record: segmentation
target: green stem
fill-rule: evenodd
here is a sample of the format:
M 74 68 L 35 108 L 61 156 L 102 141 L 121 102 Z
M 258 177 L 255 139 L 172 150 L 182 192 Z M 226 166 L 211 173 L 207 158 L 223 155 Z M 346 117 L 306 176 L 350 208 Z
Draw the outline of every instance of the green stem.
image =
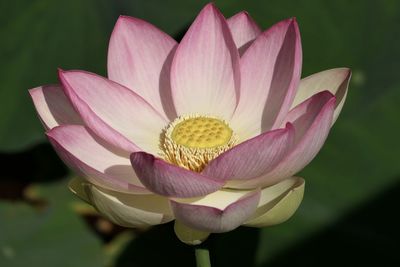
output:
M 210 259 L 209 250 L 205 248 L 201 248 L 197 247 L 195 248 L 196 266 L 199 267 L 211 267 Z

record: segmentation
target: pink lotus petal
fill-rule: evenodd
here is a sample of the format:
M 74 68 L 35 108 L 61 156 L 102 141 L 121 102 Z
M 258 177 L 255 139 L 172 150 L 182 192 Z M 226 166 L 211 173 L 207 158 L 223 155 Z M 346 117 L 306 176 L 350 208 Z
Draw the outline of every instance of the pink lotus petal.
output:
M 294 107 L 310 97 L 315 94 L 322 91 L 327 90 L 334 94 L 336 98 L 336 103 L 333 122 L 334 123 L 339 115 L 344 104 L 346 97 L 349 83 L 351 76 L 351 70 L 347 68 L 336 68 L 319 72 L 302 79 L 300 83 L 298 91 L 292 105 Z
M 254 39 L 261 33 L 261 29 L 257 24 L 250 16 L 247 12 L 243 11 L 243 12 L 238 13 L 227 20 L 228 25 L 232 34 L 233 38 L 241 56 L 251 44 Z
M 234 188 L 249 188 L 264 187 L 278 182 L 298 172 L 302 169 L 314 158 L 321 148 L 327 137 L 331 126 L 335 104 L 335 98 L 328 90 L 315 95 L 294 108 L 289 113 L 284 122 L 284 123 L 291 122 L 295 129 L 295 144 L 292 151 L 270 172 L 258 178 L 236 183 L 226 185 Z
M 289 19 L 276 24 L 266 31 L 260 34 L 240 59 L 241 75 L 241 83 L 239 103 L 231 122 L 231 125 L 242 139 L 247 139 L 280 125 L 284 117 L 288 111 L 293 100 L 300 79 L 302 58 L 300 37 L 297 23 L 295 19 Z
M 177 220 L 188 226 L 197 230 L 213 233 L 220 233 L 230 231 L 238 227 L 243 223 L 256 211 L 260 196 L 260 190 L 256 190 L 244 194 L 235 192 L 231 193 L 228 191 L 218 191 L 209 196 L 204 197 L 210 199 L 209 201 L 183 200 L 171 200 L 171 206 Z M 241 195 L 241 198 L 231 202 L 229 205 L 223 208 L 215 207 L 221 201 L 226 198 L 230 199 L 229 194 L 236 194 Z M 205 204 L 199 204 L 205 201 Z
M 83 124 L 83 123 L 80 117 L 73 108 L 69 101 L 66 97 L 60 85 L 46 85 L 38 87 L 29 90 L 29 92 L 33 101 L 38 114 L 46 130 L 51 129 L 57 126 L 67 124 Z
M 239 87 L 239 67 L 238 62 L 239 56 L 231 34 L 225 19 L 213 4 L 208 4 L 200 13 L 183 38 L 177 49 L 172 63 L 171 76 L 172 94 L 176 110 L 178 115 L 193 114 L 211 114 L 229 120 L 235 109 L 237 102 L 237 98 L 236 91 Z
M 150 106 L 144 99 L 125 87 L 102 77 L 91 73 L 80 71 L 60 71 L 59 75 L 65 89 L 65 93 L 88 126 L 99 136 L 114 145 L 129 152 L 143 150 L 158 154 L 159 148 L 159 136 L 167 123 L 166 119 Z
M 178 43 L 168 35 L 152 25 L 140 19 L 124 16 L 120 16 L 116 24 L 110 40 L 108 55 L 108 75 L 110 79 L 119 83 L 134 91 L 154 107 L 158 112 L 167 114 L 172 119 L 176 117 L 172 101 L 169 74 L 170 76 L 170 66 L 173 54 L 173 49 Z
M 117 152 L 109 145 L 92 134 L 86 127 L 78 125 L 62 125 L 54 128 L 47 133 L 47 136 L 60 157 L 73 169 L 81 175 L 86 177 L 92 183 L 106 188 L 123 191 L 128 193 L 145 194 L 150 193 L 140 182 L 130 165 L 129 158 Z
M 157 194 L 170 197 L 176 197 L 185 198 L 201 196 L 214 192 L 221 188 L 225 183 L 222 181 L 216 180 L 206 176 L 168 163 L 160 159 L 156 158 L 152 155 L 144 152 L 131 153 L 131 162 L 133 167 L 141 182 L 151 191 Z
M 292 147 L 295 133 L 292 125 L 289 122 L 286 128 L 274 130 L 260 135 L 244 142 L 236 146 L 224 153 L 220 155 L 208 164 L 202 173 L 208 176 L 218 178 L 224 180 L 239 180 L 255 178 L 260 176 L 270 171 L 285 157 Z

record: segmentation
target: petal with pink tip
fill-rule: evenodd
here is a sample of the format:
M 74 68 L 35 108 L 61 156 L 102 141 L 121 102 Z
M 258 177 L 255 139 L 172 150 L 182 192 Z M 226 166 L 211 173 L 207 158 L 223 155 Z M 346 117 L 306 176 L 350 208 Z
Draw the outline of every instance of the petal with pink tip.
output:
M 48 130 L 60 125 L 69 124 L 83 124 L 83 123 L 80 117 L 73 108 L 69 101 L 65 95 L 60 85 L 45 85 L 43 86 L 37 87 L 29 90 L 30 95 L 34 103 L 37 112 L 46 130 Z
M 217 233 L 228 232 L 238 227 L 248 219 L 255 211 L 259 202 L 260 196 L 260 190 L 248 191 L 236 191 L 224 189 L 208 195 L 202 198 L 190 199 L 177 199 L 171 200 L 172 209 L 177 220 L 189 227 L 203 232 Z
M 92 185 L 86 182 L 80 181 L 74 181 L 70 183 L 70 189 L 81 198 L 87 200 L 92 205 L 104 216 L 116 224 L 124 227 L 145 228 L 154 225 L 166 223 L 174 219 L 174 217 L 167 198 L 151 194 L 149 195 L 134 195 L 110 190 Z
M 232 34 L 233 38 L 240 55 L 242 55 L 250 45 L 255 38 L 261 33 L 261 29 L 257 24 L 250 16 L 247 12 L 240 12 L 228 19 L 227 20 L 228 25 Z
M 96 134 L 110 143 L 120 148 L 130 152 L 143 150 L 158 154 L 159 148 L 159 136 L 167 123 L 166 119 L 161 115 L 149 104 L 142 98 L 129 89 L 95 74 L 81 71 L 60 71 L 59 75 L 65 89 L 65 93 L 81 116 L 87 126 L 91 128 Z
M 244 142 L 223 153 L 209 163 L 203 171 L 202 173 L 208 176 L 224 180 L 238 180 L 256 178 L 272 170 L 287 154 L 293 146 L 295 132 L 293 127 L 289 122 L 285 129 L 279 129 L 264 133 L 258 136 Z
M 236 188 L 254 188 L 267 186 L 273 184 L 293 175 L 302 169 L 314 158 L 321 148 L 329 133 L 331 126 L 335 104 L 335 98 L 329 91 L 324 91 L 313 96 L 291 110 L 283 123 L 291 122 L 295 129 L 295 144 L 292 149 L 282 161 L 270 172 L 258 178 L 243 181 L 233 181 L 226 186 Z
M 299 88 L 295 97 L 292 107 L 294 107 L 310 97 L 315 94 L 322 91 L 327 90 L 334 94 L 336 98 L 336 105 L 334 115 L 333 124 L 339 115 L 342 108 L 344 104 L 346 98 L 348 87 L 351 76 L 351 70 L 347 68 L 336 68 L 319 72 L 302 79 L 300 82 Z
M 247 139 L 280 125 L 284 117 L 287 113 L 293 100 L 300 78 L 301 73 L 302 55 L 300 37 L 297 23 L 295 19 L 289 19 L 276 24 L 269 29 L 258 36 L 240 59 L 241 80 L 240 97 L 238 106 L 230 123 L 233 128 L 243 139 Z
M 132 90 L 143 98 L 161 113 L 166 113 L 172 120 L 175 116 L 175 113 L 172 101 L 170 83 L 170 66 L 173 54 L 173 48 L 178 44 L 174 39 L 154 26 L 142 20 L 136 18 L 124 16 L 120 16 L 118 20 L 111 36 L 108 53 L 108 77 Z
M 176 197 L 185 198 L 203 196 L 216 191 L 224 186 L 224 182 L 219 180 L 213 179 L 204 175 L 170 164 L 160 159 L 156 158 L 152 155 L 144 152 L 136 152 L 131 154 L 131 162 L 133 167 L 141 182 L 151 191 L 157 194 L 170 197 Z
M 237 102 L 237 98 L 236 91 L 239 87 L 239 67 L 238 62 L 239 56 L 231 34 L 225 19 L 213 4 L 208 4 L 200 13 L 183 38 L 177 49 L 172 63 L 171 74 L 172 95 L 176 110 L 178 115 L 193 114 L 211 114 L 229 120 L 235 109 Z
M 85 127 L 78 125 L 62 125 L 54 128 L 46 133 L 49 140 L 59 155 L 64 161 L 67 164 L 81 175 L 85 176 L 91 183 L 110 189 L 119 190 L 130 193 L 145 194 L 150 194 L 140 182 L 130 165 L 128 155 L 124 155 L 116 151 L 106 143 L 98 138 Z

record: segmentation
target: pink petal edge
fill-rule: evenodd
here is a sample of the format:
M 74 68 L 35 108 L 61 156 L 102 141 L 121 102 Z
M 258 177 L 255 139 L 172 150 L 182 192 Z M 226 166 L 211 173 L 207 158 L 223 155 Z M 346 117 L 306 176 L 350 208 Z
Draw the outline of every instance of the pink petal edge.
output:
M 88 127 L 92 130 L 99 136 L 119 148 L 131 152 L 145 150 L 154 153 L 159 152 L 159 135 L 167 123 L 166 119 L 151 107 L 144 99 L 125 87 L 98 75 L 89 72 L 81 71 L 64 71 L 60 70 L 59 73 L 60 80 L 64 86 L 65 93 Z M 151 124 L 147 123 L 152 120 Z
M 272 170 L 287 154 L 293 146 L 295 131 L 291 123 L 288 123 L 285 128 L 267 132 L 248 140 L 236 146 L 220 155 L 209 163 L 205 168 L 202 173 L 208 176 L 224 180 L 249 179 L 258 177 Z
M 217 208 L 201 205 L 197 205 L 181 203 L 179 201 L 171 200 L 171 206 L 177 220 L 188 226 L 197 230 L 213 233 L 219 233 L 231 231 L 243 224 L 256 210 L 260 197 L 260 190 L 256 190 L 248 194 L 226 207 L 225 209 L 221 210 Z
M 235 44 L 239 51 L 240 56 L 242 55 L 255 39 L 262 32 L 260 28 L 257 24 L 246 11 L 242 11 L 227 19 L 227 22 L 233 37 Z
M 121 191 L 126 193 L 137 194 L 151 194 L 146 188 L 130 183 L 122 176 L 124 174 L 114 173 L 107 173 L 107 169 L 103 170 L 99 170 L 89 165 L 85 162 L 88 158 L 79 159 L 81 158 L 77 158 L 83 154 L 75 155 L 71 150 L 71 142 L 77 142 L 79 138 L 73 137 L 74 133 L 80 136 L 85 141 L 81 143 L 80 149 L 85 149 L 84 147 L 94 143 L 95 142 L 93 138 L 85 128 L 84 126 L 74 125 L 61 125 L 63 126 L 58 126 L 47 132 L 46 135 L 50 142 L 61 159 L 71 168 L 84 177 L 90 182 L 98 186 L 113 190 Z M 93 153 L 90 159 L 93 160 L 100 157 L 99 161 L 104 161 L 103 157 L 107 157 L 107 152 L 112 156 L 111 151 L 107 151 L 106 147 L 101 148 L 99 144 L 96 143 L 94 147 L 99 147 Z M 110 168 L 112 167 L 112 163 L 110 160 Z M 132 175 L 135 175 L 132 170 Z
M 171 119 L 176 117 L 171 94 L 170 79 L 170 67 L 177 42 L 167 34 L 148 22 L 137 18 L 126 16 L 120 16 L 115 26 L 110 39 L 108 54 L 108 75 L 110 79 L 119 83 L 130 89 L 142 97 L 160 113 L 164 114 Z
M 247 180 L 242 183 L 233 183 L 226 186 L 234 188 L 253 188 L 269 186 L 295 174 L 305 167 L 316 155 L 321 148 L 327 137 L 331 126 L 336 99 L 330 92 L 325 91 L 317 94 L 295 107 L 288 115 L 284 123 L 290 122 L 294 125 L 296 133 L 295 142 L 292 151 L 288 153 L 286 157 L 272 170 L 268 173 L 258 178 Z
M 152 155 L 144 152 L 136 152 L 131 154 L 131 162 L 133 167 L 141 182 L 151 191 L 157 194 L 169 197 L 174 197 L 185 198 L 203 196 L 216 191 L 223 187 L 224 182 L 206 176 L 168 163 L 163 160 L 156 158 Z
M 213 4 L 209 4 L 204 7 L 191 26 L 183 38 L 176 51 L 173 60 L 171 70 L 171 81 L 173 101 L 178 115 L 193 114 L 211 114 L 229 120 L 233 113 L 237 104 L 238 92 L 240 84 L 239 61 L 238 51 L 235 45 L 231 34 L 225 19 L 218 9 Z
M 82 125 L 83 122 L 79 115 L 73 108 L 71 104 L 65 95 L 60 85 L 44 85 L 28 90 L 31 97 L 35 107 L 38 115 L 42 123 L 46 130 L 48 130 L 60 125 L 69 124 L 78 124 Z
M 286 114 L 294 97 L 300 77 L 301 67 L 301 46 L 297 23 L 295 19 L 288 19 L 277 23 L 257 37 L 243 55 L 240 60 L 241 80 L 240 97 L 238 105 L 231 121 L 231 125 L 241 137 L 245 140 L 277 127 L 273 127 L 280 119 L 281 113 Z

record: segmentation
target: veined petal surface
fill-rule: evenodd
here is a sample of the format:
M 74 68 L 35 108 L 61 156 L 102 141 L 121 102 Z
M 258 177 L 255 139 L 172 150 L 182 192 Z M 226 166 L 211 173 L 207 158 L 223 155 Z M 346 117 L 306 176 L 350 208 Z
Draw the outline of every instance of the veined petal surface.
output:
M 171 97 L 170 78 L 170 67 L 172 60 L 174 47 L 178 44 L 174 39 L 154 26 L 140 19 L 126 16 L 120 16 L 113 31 L 110 41 L 108 53 L 108 78 L 127 87 L 142 97 L 160 113 L 165 114 L 171 119 L 175 118 L 175 113 Z
M 150 193 L 141 183 L 138 179 L 130 164 L 129 158 L 125 155 L 118 153 L 112 147 L 89 131 L 86 127 L 78 125 L 62 125 L 54 128 L 47 133 L 49 140 L 61 158 L 72 168 L 81 175 L 85 177 L 92 183 L 109 189 L 118 190 L 130 193 L 143 194 L 148 194 Z
M 171 78 L 172 94 L 176 110 L 178 115 L 193 114 L 210 114 L 221 117 L 222 119 L 229 120 L 234 112 L 237 102 L 237 92 L 239 88 L 239 67 L 238 63 L 239 57 L 234 41 L 225 19 L 213 4 L 208 4 L 200 13 L 184 36 L 175 53 L 172 65 L 171 74 Z
M 166 162 L 162 159 L 156 158 L 152 155 L 144 152 L 136 152 L 131 154 L 131 162 L 134 169 L 142 183 L 151 191 L 160 195 L 171 197 L 178 197 L 185 198 L 203 196 L 216 191 L 224 185 L 223 181 L 211 178 L 202 174 L 179 167 Z
M 268 173 L 258 178 L 240 181 L 230 181 L 226 186 L 234 188 L 249 188 L 264 187 L 278 182 L 297 173 L 302 169 L 314 158 L 321 148 L 329 133 L 331 126 L 335 104 L 335 98 L 329 91 L 323 91 L 311 97 L 291 110 L 285 119 L 284 123 L 291 122 L 295 129 L 295 139 L 293 148 L 279 164 Z
M 242 191 L 223 189 L 201 198 L 185 199 L 177 199 L 171 200 L 171 205 L 176 218 L 178 220 L 187 226 L 200 231 L 214 233 L 228 232 L 238 227 L 248 219 L 255 211 L 259 202 L 260 196 L 260 190 L 246 191 Z
M 205 168 L 202 173 L 208 176 L 224 180 L 238 180 L 256 178 L 270 171 L 285 157 L 292 147 L 294 142 L 295 132 L 294 127 L 289 123 L 286 128 L 269 131 L 246 141 L 238 145 L 223 153 L 209 163 Z
M 153 153 L 159 153 L 159 141 L 160 135 L 167 122 L 166 118 L 160 114 L 148 103 L 144 99 L 125 87 L 102 77 L 91 73 L 80 71 L 60 71 L 59 75 L 65 89 L 65 93 L 81 116 L 87 126 L 91 128 L 96 134 L 114 145 L 129 152 L 144 150 Z
M 289 109 L 295 95 L 300 78 L 301 72 L 302 56 L 300 36 L 297 23 L 295 19 L 289 19 L 276 24 L 258 36 L 253 42 L 243 55 L 240 60 L 241 86 L 239 103 L 234 115 L 230 123 L 233 128 L 241 138 L 245 140 L 266 131 L 280 126 L 283 119 Z
M 65 95 L 60 85 L 46 85 L 38 87 L 29 90 L 30 95 L 34 103 L 37 112 L 46 130 L 48 130 L 60 125 L 69 124 L 78 124 L 82 125 L 83 121 L 78 114 L 73 108 L 71 104 Z
M 235 43 L 241 56 L 260 33 L 262 32 L 260 28 L 254 20 L 250 16 L 247 12 L 243 11 L 227 19 L 227 22 Z

